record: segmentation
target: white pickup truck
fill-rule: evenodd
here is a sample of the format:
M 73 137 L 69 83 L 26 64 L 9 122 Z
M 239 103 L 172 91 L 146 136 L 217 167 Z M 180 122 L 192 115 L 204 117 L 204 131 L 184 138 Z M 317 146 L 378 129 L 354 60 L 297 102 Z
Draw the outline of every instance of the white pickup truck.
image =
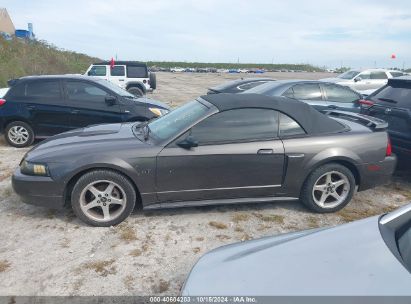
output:
M 146 64 L 141 62 L 129 61 L 116 61 L 113 66 L 110 61 L 91 64 L 84 75 L 105 79 L 119 86 L 136 96 L 142 96 L 148 92 L 156 89 L 156 76 L 154 72 L 149 72 Z

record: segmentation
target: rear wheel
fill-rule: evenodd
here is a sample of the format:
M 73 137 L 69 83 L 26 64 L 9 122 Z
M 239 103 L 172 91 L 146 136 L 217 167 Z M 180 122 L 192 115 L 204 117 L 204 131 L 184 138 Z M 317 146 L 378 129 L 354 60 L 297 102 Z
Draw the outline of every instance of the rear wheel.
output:
M 30 145 L 33 143 L 34 139 L 34 133 L 31 127 L 31 126 L 24 122 L 20 121 L 16 121 L 11 123 L 10 123 L 6 126 L 5 133 L 5 138 L 8 143 L 12 146 L 19 148 L 25 147 Z
M 312 210 L 321 213 L 326 213 L 338 211 L 347 205 L 352 199 L 355 189 L 355 179 L 351 171 L 346 167 L 338 164 L 331 163 L 322 166 L 313 171 L 309 176 L 305 182 L 301 194 L 301 199 L 302 203 Z
M 134 208 L 136 199 L 136 194 L 133 186 L 127 178 L 116 172 L 108 170 L 95 170 L 85 174 L 78 180 L 73 189 L 71 198 L 72 208 L 76 215 L 85 223 L 95 226 L 105 227 L 119 224 L 128 217 Z
M 144 94 L 142 90 L 140 88 L 136 87 L 129 87 L 127 91 L 137 97 L 142 97 Z

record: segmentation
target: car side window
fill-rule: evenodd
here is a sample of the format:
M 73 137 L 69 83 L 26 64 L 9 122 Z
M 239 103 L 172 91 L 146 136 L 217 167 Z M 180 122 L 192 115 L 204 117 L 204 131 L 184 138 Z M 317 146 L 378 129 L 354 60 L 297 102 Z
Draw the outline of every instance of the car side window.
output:
M 98 87 L 91 83 L 86 82 L 74 81 L 67 81 L 65 86 L 66 88 L 67 96 L 68 100 L 73 101 L 88 102 L 105 103 L 105 97 L 109 94 L 104 90 Z
M 306 83 L 304 84 L 298 84 L 293 86 L 294 97 L 295 99 L 310 100 L 321 100 L 322 98 L 322 94 L 319 85 L 316 83 Z
M 93 66 L 88 73 L 89 76 L 106 76 L 106 66 Z
M 294 92 L 292 87 L 291 87 L 285 91 L 282 95 L 282 96 L 292 98 L 294 98 Z
M 370 79 L 370 72 L 363 72 L 359 74 L 356 78 L 358 77 L 362 79 Z
M 360 96 L 358 95 L 354 92 L 347 88 L 342 87 L 334 85 L 328 85 L 328 84 L 323 86 L 327 97 L 326 96 L 327 101 L 334 102 L 351 103 L 360 99 Z
M 7 97 L 9 98 L 18 99 L 22 98 L 24 99 L 26 92 L 26 84 L 24 83 L 19 83 L 21 84 L 17 84 L 11 87 L 9 91 L 7 93 Z
M 237 142 L 245 142 L 263 140 L 267 140 L 277 138 L 278 134 L 278 112 L 274 110 L 260 109 L 236 109 L 222 112 L 215 114 L 199 123 L 190 130 L 190 135 L 202 145 Z
M 279 117 L 279 133 L 280 137 L 292 136 L 299 135 L 305 135 L 306 133 L 303 128 L 299 125 L 300 124 L 287 115 L 280 112 Z
M 125 67 L 123 66 L 115 66 L 112 68 L 110 68 L 110 75 L 113 76 L 125 76 Z
M 383 71 L 372 71 L 370 74 L 370 79 L 386 79 L 388 78 L 387 74 Z
M 127 66 L 127 77 L 130 78 L 147 78 L 147 68 L 143 66 Z
M 38 81 L 32 81 L 26 84 L 25 93 L 26 97 L 45 100 L 49 99 L 53 99 L 53 100 L 61 98 L 61 93 L 60 84 L 59 80 L 40 80 Z
M 391 76 L 395 78 L 395 77 L 399 77 L 404 76 L 404 73 L 400 72 L 391 72 L 393 71 L 390 72 Z
M 262 84 L 266 83 L 266 81 L 254 81 L 256 82 L 252 82 L 244 84 L 237 86 L 238 89 L 242 91 L 250 89 Z

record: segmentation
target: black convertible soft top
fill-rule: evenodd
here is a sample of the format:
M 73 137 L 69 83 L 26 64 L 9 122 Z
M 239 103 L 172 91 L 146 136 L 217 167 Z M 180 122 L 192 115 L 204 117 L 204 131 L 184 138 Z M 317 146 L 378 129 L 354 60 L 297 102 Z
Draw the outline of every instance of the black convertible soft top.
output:
M 277 110 L 291 117 L 301 125 L 308 134 L 318 134 L 340 132 L 346 130 L 345 126 L 336 120 L 321 113 L 306 103 L 293 99 L 285 97 L 273 97 L 257 94 L 213 94 L 201 96 L 201 98 L 217 107 L 221 111 L 242 108 L 263 108 Z

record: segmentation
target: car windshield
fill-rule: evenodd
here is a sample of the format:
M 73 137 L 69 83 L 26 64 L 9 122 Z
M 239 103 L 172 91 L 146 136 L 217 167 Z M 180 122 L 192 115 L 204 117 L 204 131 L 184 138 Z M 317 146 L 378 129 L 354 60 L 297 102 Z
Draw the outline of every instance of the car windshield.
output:
M 270 91 L 275 88 L 279 85 L 281 85 L 281 82 L 276 83 L 278 82 L 268 81 L 270 82 L 267 82 L 244 91 L 241 93 L 247 93 L 247 94 L 251 93 L 260 94 L 264 94 L 269 91 Z
M 131 94 L 125 90 L 114 84 L 104 79 L 100 79 L 98 80 L 97 80 L 100 85 L 102 85 L 110 90 L 115 92 L 117 94 L 124 97 L 134 98 L 135 96 L 132 94 Z
M 348 71 L 338 76 L 337 77 L 337 78 L 346 79 L 352 79 L 360 73 L 361 72 L 357 71 L 351 70 L 352 71 Z
M 162 140 L 166 139 L 171 138 L 177 135 L 188 126 L 195 122 L 203 116 L 209 111 L 209 108 L 197 101 L 192 101 L 172 111 L 166 115 L 155 120 L 149 123 L 148 126 L 152 135 L 156 138 Z

